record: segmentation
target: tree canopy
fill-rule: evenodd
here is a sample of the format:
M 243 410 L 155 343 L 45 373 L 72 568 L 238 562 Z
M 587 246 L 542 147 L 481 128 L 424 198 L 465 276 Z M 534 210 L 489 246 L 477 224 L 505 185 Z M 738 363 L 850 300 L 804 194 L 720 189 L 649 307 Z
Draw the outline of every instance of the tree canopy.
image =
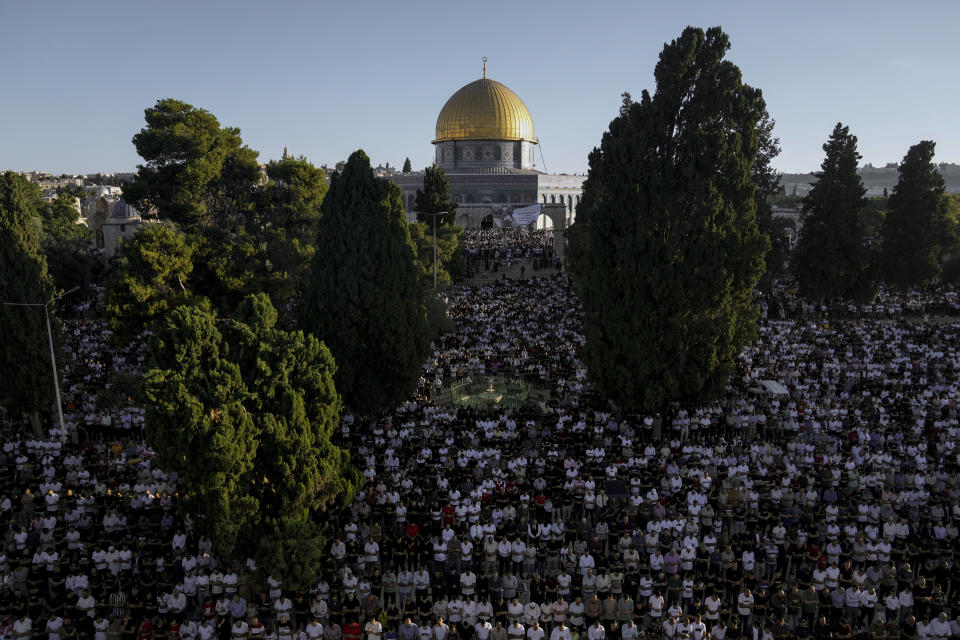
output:
M 590 168 L 576 222 L 569 231 L 571 272 L 584 309 L 585 345 L 582 352 L 590 376 L 599 389 L 625 410 L 649 410 L 661 408 L 671 401 L 693 402 L 721 391 L 743 346 L 755 336 L 758 311 L 751 292 L 762 272 L 768 241 L 755 225 L 756 187 L 753 177 L 765 107 L 760 91 L 743 83 L 738 67 L 723 58 L 731 44 L 721 29 L 686 28 L 680 37 L 664 47 L 655 70 L 656 92 L 652 97 L 645 90 L 639 103 L 625 96 L 621 111 L 590 156 Z
M 56 198 L 40 209 L 45 234 L 51 241 L 78 240 L 89 241 L 92 234 L 90 230 L 85 224 L 79 223 L 80 213 L 75 196 L 65 193 L 59 193 Z
M 257 154 L 242 143 L 239 128 L 221 127 L 215 116 L 204 110 L 174 99 L 162 99 L 145 111 L 146 126 L 132 138 L 138 153 L 146 162 L 139 166 L 134 180 L 123 187 L 124 198 L 146 215 L 153 214 L 163 220 L 169 220 L 188 227 L 213 221 L 219 224 L 232 223 L 247 209 L 247 197 L 260 176 Z
M 352 153 L 342 172 L 335 174 L 321 208 L 315 255 L 311 264 L 309 281 L 300 311 L 300 325 L 327 343 L 338 365 L 336 386 L 349 406 L 361 412 L 378 410 L 398 402 L 414 388 L 429 345 L 424 293 L 418 282 L 419 274 L 403 208 L 402 194 L 396 184 L 375 178 L 369 160 L 363 150 Z
M 337 499 L 349 500 L 359 479 L 347 453 L 330 442 L 339 420 L 340 400 L 333 383 L 335 365 L 327 347 L 310 335 L 276 329 L 277 313 L 266 294 L 245 297 L 231 318 L 219 319 L 216 312 L 196 306 L 180 306 L 167 315 L 151 341 L 152 359 L 145 386 L 150 405 L 147 425 L 149 441 L 157 449 L 160 463 L 179 472 L 192 490 L 190 504 L 197 521 L 227 557 L 257 556 L 263 569 L 279 577 L 296 590 L 310 585 L 323 558 L 316 551 L 322 547 L 314 515 Z M 271 547 L 281 541 L 289 555 L 277 555 Z
M 124 192 L 129 201 L 162 221 L 144 226 L 120 250 L 108 282 L 107 311 L 111 326 L 124 338 L 151 328 L 150 365 L 142 391 L 149 407 L 148 440 L 166 466 L 181 472 L 197 524 L 210 534 L 225 558 L 255 557 L 259 565 L 294 588 L 308 587 L 323 559 L 318 513 L 340 498 L 349 500 L 359 477 L 347 454 L 332 443 L 342 401 L 334 383 L 336 367 L 329 349 L 310 333 L 289 330 L 312 261 L 317 257 L 318 225 L 328 187 L 325 174 L 301 157 L 269 162 L 263 177 L 254 152 L 244 146 L 237 129 L 221 127 L 212 114 L 176 100 L 162 100 L 146 111 L 147 125 L 133 140 L 145 162 Z M 399 194 L 385 187 L 378 202 L 388 214 L 389 231 L 407 233 Z M 387 244 L 378 249 L 401 251 Z
M 257 208 L 256 220 L 250 234 L 261 237 L 265 255 L 262 290 L 269 292 L 274 301 L 279 302 L 293 297 L 300 292 L 305 281 L 315 249 L 315 243 L 321 205 L 328 189 L 325 172 L 302 158 L 289 158 L 269 163 L 266 167 L 268 183 L 263 190 Z
M 142 226 L 132 238 L 121 245 L 114 269 L 107 283 L 107 316 L 112 329 L 127 337 L 153 327 L 154 323 L 178 306 L 194 299 L 187 286 L 194 267 L 195 242 L 171 224 L 152 224 Z
M 466 269 L 466 262 L 460 243 L 460 239 L 464 232 L 463 228 L 456 225 L 445 224 L 437 226 L 436 231 L 438 275 L 437 280 L 439 288 L 450 286 L 453 278 L 461 275 Z M 420 272 L 422 282 L 431 289 L 433 285 L 433 267 L 434 229 L 432 225 L 427 223 L 414 223 L 407 226 L 416 251 L 416 257 Z
M 409 157 L 406 157 L 402 167 L 402 173 L 407 174 L 412 172 L 412 166 Z
M 944 179 L 933 162 L 935 143 L 931 141 L 922 141 L 909 149 L 899 167 L 899 179 L 888 202 L 888 210 L 883 222 L 880 261 L 883 278 L 886 283 L 899 288 L 927 284 L 940 272 L 943 253 L 955 245 L 957 240 L 956 224 L 948 218 L 949 205 L 945 193 Z
M 780 152 L 779 140 L 773 135 L 774 121 L 766 112 L 758 127 L 758 149 L 752 172 L 753 181 L 756 185 L 756 219 L 759 230 L 769 238 L 771 247 L 765 258 L 765 273 L 764 284 L 767 289 L 772 281 L 772 277 L 780 274 L 784 271 L 789 250 L 789 240 L 787 233 L 789 222 L 785 219 L 773 217 L 773 202 L 780 189 L 780 173 L 773 168 L 772 162 Z
M 870 252 L 865 243 L 862 215 L 866 204 L 865 196 L 866 190 L 857 171 L 857 163 L 861 157 L 857 150 L 857 140 L 842 123 L 838 123 L 823 148 L 826 154 L 817 180 L 803 201 L 802 214 L 803 227 L 791 263 L 800 293 L 809 299 L 819 301 L 836 298 L 860 300 L 870 298 L 873 292 L 874 272 Z
M 38 222 L 45 204 L 38 187 L 14 172 L 8 171 L 0 175 L 0 303 L 44 304 L 51 300 L 54 290 L 45 259 L 40 252 L 40 226 Z M 50 408 L 53 398 L 49 349 L 44 312 L 40 307 L 17 307 L 0 304 L 0 380 L 0 404 L 13 414 L 28 413 L 34 415 L 34 428 L 38 426 L 38 413 Z
M 449 182 L 442 168 L 435 164 L 427 167 L 424 176 L 424 188 L 416 190 L 415 205 L 418 222 L 434 223 L 435 214 L 443 213 L 445 215 L 437 215 L 436 223 L 452 225 L 455 220 L 455 213 L 457 206 L 451 199 Z

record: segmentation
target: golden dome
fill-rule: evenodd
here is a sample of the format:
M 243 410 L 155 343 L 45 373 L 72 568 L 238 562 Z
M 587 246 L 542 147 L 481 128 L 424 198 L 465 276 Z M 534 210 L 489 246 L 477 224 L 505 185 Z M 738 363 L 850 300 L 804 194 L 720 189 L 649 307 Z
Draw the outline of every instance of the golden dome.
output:
M 451 140 L 489 139 L 494 140 L 526 140 L 536 142 L 532 117 L 522 100 L 512 91 L 504 85 L 485 77 L 463 87 L 450 97 L 437 118 L 435 143 Z

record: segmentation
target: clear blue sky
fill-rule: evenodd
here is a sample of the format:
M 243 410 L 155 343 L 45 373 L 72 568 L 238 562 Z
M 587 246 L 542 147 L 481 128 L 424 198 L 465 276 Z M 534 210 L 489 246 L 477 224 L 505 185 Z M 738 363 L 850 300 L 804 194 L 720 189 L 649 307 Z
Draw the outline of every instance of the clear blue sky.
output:
M 165 96 L 178 98 L 213 112 L 223 124 L 239 127 L 245 141 L 266 160 L 279 157 L 285 145 L 317 164 L 333 164 L 362 146 L 376 163 L 401 164 L 408 155 L 417 169 L 432 161 L 431 141 L 437 114 L 450 94 L 481 75 L 481 56 L 489 56 L 488 75 L 512 88 L 530 108 L 549 172 L 584 172 L 586 157 L 616 113 L 622 91 L 653 90 L 652 72 L 663 44 L 677 36 L 686 25 L 721 25 L 733 40 L 729 58 L 741 67 L 746 82 L 763 90 L 784 151 L 775 164 L 784 171 L 816 169 L 822 158 L 821 146 L 837 120 L 845 122 L 859 139 L 864 163 L 899 162 L 909 146 L 924 138 L 937 141 L 937 161 L 960 162 L 960 64 L 956 63 L 960 0 L 792 1 L 532 1 L 286 1 L 262 2 L 195 0 L 84 2 L 0 0 L 0 58 L 5 62 L 0 91 L 0 169 L 63 172 L 132 171 L 139 160 L 129 139 L 143 126 L 143 110 Z

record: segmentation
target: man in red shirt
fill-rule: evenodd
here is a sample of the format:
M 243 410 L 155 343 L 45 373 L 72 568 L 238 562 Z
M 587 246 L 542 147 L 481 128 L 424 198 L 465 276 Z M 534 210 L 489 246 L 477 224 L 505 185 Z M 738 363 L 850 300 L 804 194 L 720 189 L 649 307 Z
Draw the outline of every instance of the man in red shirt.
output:
M 343 640 L 361 640 L 363 631 L 358 621 L 354 620 L 351 620 L 343 626 L 342 633 Z
M 419 535 L 420 530 L 418 524 L 414 522 L 408 522 L 405 527 L 405 532 L 407 537 L 411 540 L 415 540 Z
M 215 604 L 212 600 L 208 599 L 202 606 L 202 612 L 203 618 L 207 619 L 212 621 L 215 617 L 216 613 L 215 608 Z
M 137 634 L 138 640 L 151 640 L 152 636 L 153 628 L 151 622 L 145 618 L 137 630 Z

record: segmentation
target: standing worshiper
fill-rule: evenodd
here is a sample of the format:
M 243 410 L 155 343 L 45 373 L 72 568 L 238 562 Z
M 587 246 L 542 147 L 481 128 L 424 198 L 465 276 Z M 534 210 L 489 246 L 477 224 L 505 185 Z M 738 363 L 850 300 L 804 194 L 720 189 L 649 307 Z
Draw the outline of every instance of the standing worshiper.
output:
M 380 621 L 373 617 L 371 617 L 365 627 L 366 640 L 382 640 L 383 633 L 383 629 Z
M 121 580 L 116 580 L 114 589 L 109 596 L 109 603 L 111 612 L 111 616 L 115 619 L 121 619 L 126 616 L 128 611 L 127 602 L 127 596 L 122 587 Z

